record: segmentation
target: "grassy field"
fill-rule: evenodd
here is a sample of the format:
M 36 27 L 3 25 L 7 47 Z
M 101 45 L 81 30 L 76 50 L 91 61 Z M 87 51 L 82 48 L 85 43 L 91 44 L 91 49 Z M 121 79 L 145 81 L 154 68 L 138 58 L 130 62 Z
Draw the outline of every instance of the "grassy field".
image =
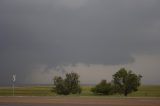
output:
M 32 86 L 34 87 L 15 87 L 15 94 L 14 92 L 15 96 L 52 96 L 56 94 L 52 92 L 51 91 L 51 87 L 45 86 L 34 86 L 36 87 Z M 12 96 L 13 94 L 13 92 L 12 87 L 0 87 L 0 96 Z
M 129 96 L 139 96 L 152 97 L 160 97 L 160 84 L 159 86 L 155 85 L 150 86 L 152 85 L 148 86 L 150 85 L 146 86 L 141 86 L 139 89 L 139 91 L 129 94 Z
M 34 86 L 32 87 L 16 87 L 15 90 L 15 96 L 56 96 L 56 94 L 50 90 L 52 90 L 52 87 L 44 86 Z M 132 97 L 160 97 L 160 86 L 156 85 L 148 85 L 144 86 L 141 86 L 139 89 L 139 91 L 132 93 L 127 96 Z M 82 93 L 79 95 L 68 95 L 71 96 L 97 96 L 95 95 L 89 90 L 93 87 L 91 86 L 82 86 Z M 12 87 L 0 87 L 0 96 L 12 96 L 13 94 Z M 117 97 L 122 96 L 123 98 L 123 95 L 118 95 L 119 94 L 115 95 L 111 95 L 108 97 Z

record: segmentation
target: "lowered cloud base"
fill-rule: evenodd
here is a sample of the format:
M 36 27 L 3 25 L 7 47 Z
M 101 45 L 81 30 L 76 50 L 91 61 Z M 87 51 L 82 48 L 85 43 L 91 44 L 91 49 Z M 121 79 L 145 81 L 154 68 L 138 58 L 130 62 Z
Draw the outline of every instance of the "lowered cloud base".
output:
M 159 84 L 160 78 L 156 75 L 160 75 L 159 69 L 160 41 L 160 12 L 159 14 L 160 6 L 159 0 L 115 0 L 117 1 L 109 0 L 11 0 L 1 0 L 0 3 L 0 75 L 1 80 L 0 83 L 10 83 L 9 79 L 11 79 L 12 74 L 16 73 L 18 78 L 17 82 L 26 83 L 49 83 L 54 75 L 61 75 L 58 71 L 67 72 L 72 70 L 80 73 L 83 83 L 94 83 L 103 78 L 111 79 L 111 75 L 121 67 L 125 66 L 144 76 L 143 82 L 147 84 Z M 42 81 L 43 77 L 47 80 Z

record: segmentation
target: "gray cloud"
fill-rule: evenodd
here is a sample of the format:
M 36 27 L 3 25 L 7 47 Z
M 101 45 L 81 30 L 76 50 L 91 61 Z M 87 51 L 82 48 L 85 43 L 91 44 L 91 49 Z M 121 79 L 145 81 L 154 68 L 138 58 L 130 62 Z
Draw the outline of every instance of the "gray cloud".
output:
M 1 0 L 0 3 L 0 70 L 0 77 L 5 80 L 0 81 L 2 83 L 6 83 L 8 78 L 14 73 L 18 73 L 19 79 L 23 79 L 28 76 L 31 72 L 33 67 L 38 64 L 45 64 L 49 67 L 54 67 L 62 65 L 74 64 L 79 63 L 90 64 L 113 65 L 126 64 L 135 62 L 132 54 L 160 54 L 160 30 L 160 14 L 159 12 L 160 8 L 160 4 L 159 0 L 97 0 L 11 0 Z M 23 82 L 25 80 L 20 80 Z

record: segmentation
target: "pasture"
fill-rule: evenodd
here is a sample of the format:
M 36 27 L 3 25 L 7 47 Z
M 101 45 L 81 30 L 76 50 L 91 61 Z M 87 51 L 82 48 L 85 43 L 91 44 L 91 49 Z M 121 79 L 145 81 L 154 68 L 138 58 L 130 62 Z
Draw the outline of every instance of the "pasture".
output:
M 52 91 L 52 87 L 50 86 L 29 86 L 25 87 L 15 87 L 15 94 L 13 95 L 18 96 L 56 96 L 58 95 L 53 92 Z M 136 92 L 132 93 L 127 96 L 132 97 L 160 97 L 160 85 L 145 85 L 138 88 L 140 89 Z M 79 95 L 80 94 L 68 95 L 71 96 L 101 96 L 99 95 L 95 95 L 89 90 L 94 86 L 82 86 L 82 93 Z M 12 87 L 0 87 L 0 96 L 12 96 L 13 94 L 13 92 Z M 116 95 L 112 95 L 102 96 L 103 97 L 123 97 L 123 95 L 115 94 Z

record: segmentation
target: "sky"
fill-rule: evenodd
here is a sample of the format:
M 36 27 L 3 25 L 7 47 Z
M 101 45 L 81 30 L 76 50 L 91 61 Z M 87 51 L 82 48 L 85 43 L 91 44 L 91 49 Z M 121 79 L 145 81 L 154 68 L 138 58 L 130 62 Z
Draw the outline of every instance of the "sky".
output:
M 27 84 L 48 84 L 52 83 L 52 78 L 57 75 L 64 77 L 67 72 L 75 72 L 79 74 L 81 83 L 86 84 L 95 84 L 99 82 L 103 79 L 110 81 L 112 80 L 112 75 L 121 68 L 123 67 L 143 76 L 142 80 L 142 84 L 160 84 L 160 11 L 160 0 L 0 0 L 0 80 L 0 84 L 10 84 L 12 79 L 12 75 L 16 73 L 16 83 Z

